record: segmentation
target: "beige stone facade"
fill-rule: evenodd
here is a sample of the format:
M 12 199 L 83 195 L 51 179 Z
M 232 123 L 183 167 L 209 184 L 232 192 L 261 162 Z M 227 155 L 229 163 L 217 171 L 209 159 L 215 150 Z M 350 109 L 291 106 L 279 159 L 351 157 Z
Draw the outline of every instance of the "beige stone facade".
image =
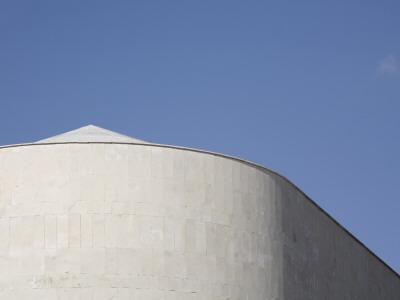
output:
M 199 300 L 224 299 L 400 299 L 400 277 L 350 235 L 286 179 L 267 169 L 233 158 L 201 151 L 149 144 L 97 142 L 29 144 L 0 147 L 0 299 L 119 299 L 194 299 Z

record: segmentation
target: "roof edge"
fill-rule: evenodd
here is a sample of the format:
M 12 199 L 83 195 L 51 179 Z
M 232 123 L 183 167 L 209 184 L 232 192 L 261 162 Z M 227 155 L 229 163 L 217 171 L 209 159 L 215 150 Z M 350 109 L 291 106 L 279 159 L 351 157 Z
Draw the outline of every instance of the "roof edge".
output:
M 148 143 L 142 140 L 131 137 L 127 135 L 123 134 L 110 130 L 94 125 L 90 124 L 79 128 L 62 133 L 40 140 L 34 143 L 56 143 L 79 142 L 110 142 L 133 143 L 137 142 L 144 143 Z

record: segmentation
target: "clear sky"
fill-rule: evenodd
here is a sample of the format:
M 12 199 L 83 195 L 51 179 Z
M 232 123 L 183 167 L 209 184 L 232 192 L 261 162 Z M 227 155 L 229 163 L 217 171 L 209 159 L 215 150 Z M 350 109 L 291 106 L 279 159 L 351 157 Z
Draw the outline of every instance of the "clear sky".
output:
M 37 1 L 1 0 L 0 7 L 0 145 L 31 142 L 91 124 L 151 142 L 203 149 L 235 156 L 263 165 L 283 174 L 395 270 L 400 272 L 400 55 L 400 1 L 236 1 L 232 0 L 170 1 L 61 1 L 47 0 Z

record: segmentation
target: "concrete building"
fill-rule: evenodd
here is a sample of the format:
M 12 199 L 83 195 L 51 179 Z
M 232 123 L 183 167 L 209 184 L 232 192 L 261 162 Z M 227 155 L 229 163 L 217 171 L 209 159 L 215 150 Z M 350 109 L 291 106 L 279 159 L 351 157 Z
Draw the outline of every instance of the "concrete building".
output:
M 230 299 L 250 300 L 273 299 L 369 299 L 400 300 L 400 277 L 389 267 L 329 216 L 301 191 L 284 177 L 266 168 L 240 159 L 205 151 L 148 143 L 93 126 L 88 126 L 80 129 L 34 143 L 0 147 L 0 299 L 91 299 L 95 300 L 110 299 L 189 299 L 197 300 Z

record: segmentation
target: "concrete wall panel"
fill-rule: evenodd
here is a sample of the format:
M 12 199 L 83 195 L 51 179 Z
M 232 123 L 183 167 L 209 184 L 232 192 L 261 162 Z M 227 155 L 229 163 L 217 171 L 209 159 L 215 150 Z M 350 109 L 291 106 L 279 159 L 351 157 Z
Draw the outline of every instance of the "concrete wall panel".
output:
M 266 169 L 238 160 L 204 152 L 151 145 L 80 143 L 74 144 L 27 145 L 0 148 L 0 292 L 0 299 L 271 299 L 400 299 L 400 278 L 323 212 L 302 193 L 285 179 Z

